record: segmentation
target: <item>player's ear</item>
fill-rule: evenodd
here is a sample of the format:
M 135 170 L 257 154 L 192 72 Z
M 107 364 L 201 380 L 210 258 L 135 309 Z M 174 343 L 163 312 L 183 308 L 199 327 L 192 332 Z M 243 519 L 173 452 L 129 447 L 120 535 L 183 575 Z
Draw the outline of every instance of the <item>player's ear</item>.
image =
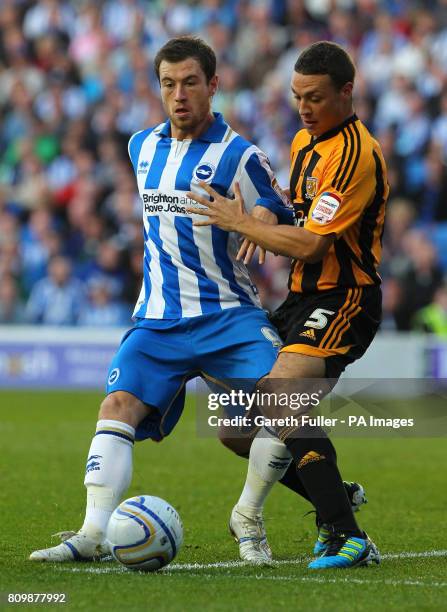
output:
M 210 96 L 214 96 L 218 88 L 219 78 L 217 74 L 210 79 L 209 84 L 209 88 Z
M 352 82 L 348 82 L 344 84 L 340 91 L 344 97 L 348 99 L 352 98 L 353 90 L 353 84 Z

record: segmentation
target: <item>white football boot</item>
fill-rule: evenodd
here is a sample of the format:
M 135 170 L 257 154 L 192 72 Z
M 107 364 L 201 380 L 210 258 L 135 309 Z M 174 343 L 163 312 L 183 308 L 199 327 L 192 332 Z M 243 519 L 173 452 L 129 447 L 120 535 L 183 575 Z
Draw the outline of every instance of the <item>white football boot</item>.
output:
M 94 561 L 110 554 L 109 547 L 104 543 L 99 544 L 89 538 L 81 532 L 66 531 L 54 534 L 54 536 L 59 536 L 62 541 L 61 544 L 45 549 L 35 551 L 31 553 L 29 559 L 35 561 L 63 562 L 84 561 Z
M 251 515 L 247 510 L 236 505 L 232 511 L 229 524 L 229 529 L 235 540 L 239 545 L 240 558 L 254 565 L 267 565 L 272 563 L 272 553 L 268 543 L 263 520 L 262 515 Z

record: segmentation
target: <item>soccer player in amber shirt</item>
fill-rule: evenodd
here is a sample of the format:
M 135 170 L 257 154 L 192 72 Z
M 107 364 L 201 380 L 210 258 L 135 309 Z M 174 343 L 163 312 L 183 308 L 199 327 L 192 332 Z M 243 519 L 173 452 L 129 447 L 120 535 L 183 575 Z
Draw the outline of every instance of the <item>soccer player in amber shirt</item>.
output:
M 203 186 L 215 200 L 211 201 L 189 194 L 208 208 L 200 213 L 209 217 L 201 223 L 213 224 L 228 231 L 238 231 L 245 239 L 239 254 L 249 259 L 253 243 L 272 252 L 293 257 L 289 282 L 289 296 L 272 317 L 284 341 L 284 345 L 270 374 L 259 383 L 259 390 L 271 392 L 289 389 L 292 378 L 294 392 L 321 388 L 322 379 L 327 379 L 326 389 L 332 388 L 346 366 L 363 355 L 377 331 L 381 316 L 380 278 L 377 271 L 380 259 L 385 206 L 388 193 L 385 164 L 378 144 L 354 113 L 352 98 L 355 68 L 349 55 L 338 45 L 324 41 L 313 44 L 303 51 L 296 63 L 292 79 L 292 90 L 304 128 L 294 138 L 291 149 L 290 196 L 296 212 L 296 226 L 269 226 L 245 212 L 243 200 L 237 189 L 234 201 L 222 197 L 207 186 Z M 308 566 L 313 569 L 358 566 L 380 561 L 377 548 L 356 523 L 337 465 L 335 449 L 323 430 L 300 422 L 299 426 L 276 426 L 276 433 L 289 449 L 299 475 L 316 509 L 320 530 L 318 552 L 323 554 Z M 287 407 L 259 406 L 267 418 L 277 419 L 291 415 Z

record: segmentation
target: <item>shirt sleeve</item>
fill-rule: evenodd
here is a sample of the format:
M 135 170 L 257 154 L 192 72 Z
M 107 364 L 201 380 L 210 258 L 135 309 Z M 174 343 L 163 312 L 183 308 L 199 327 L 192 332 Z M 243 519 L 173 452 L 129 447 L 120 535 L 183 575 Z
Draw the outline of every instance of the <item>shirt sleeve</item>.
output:
M 240 172 L 236 176 L 235 180 L 239 182 L 240 187 L 247 211 L 250 211 L 256 205 L 265 207 L 276 215 L 280 224 L 293 224 L 293 209 L 287 197 L 278 184 L 266 155 L 254 146 L 249 149 L 247 153 L 241 161 L 240 168 Z
M 304 227 L 315 234 L 326 235 L 334 233 L 339 237 L 361 217 L 365 209 L 370 203 L 375 193 L 376 183 L 375 169 L 372 156 L 370 161 L 363 159 L 354 160 L 352 167 L 348 169 L 341 185 L 337 178 L 340 174 L 340 169 L 342 165 L 342 146 L 333 152 L 324 169 L 318 191 L 311 204 L 308 217 Z
M 147 136 L 152 130 L 148 129 L 137 132 L 130 137 L 128 144 L 128 152 L 135 174 L 137 173 L 137 169 L 138 161 L 143 142 Z

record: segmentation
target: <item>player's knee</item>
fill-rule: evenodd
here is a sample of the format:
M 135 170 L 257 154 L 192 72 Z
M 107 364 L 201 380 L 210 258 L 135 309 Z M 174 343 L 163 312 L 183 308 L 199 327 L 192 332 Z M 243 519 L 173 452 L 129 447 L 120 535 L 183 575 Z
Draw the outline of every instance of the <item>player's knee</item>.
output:
M 256 392 L 259 399 L 257 407 L 264 417 L 271 419 L 279 417 L 279 411 L 281 408 L 276 400 L 278 393 L 278 380 L 266 376 L 259 380 L 256 385 Z
M 148 414 L 148 410 L 142 402 L 129 393 L 119 391 L 110 394 L 105 397 L 101 404 L 99 412 L 98 419 L 117 420 L 128 424 L 136 428 L 143 418 Z
M 106 396 L 103 400 L 100 407 L 98 418 L 103 419 L 122 420 L 118 418 L 126 414 L 127 410 L 127 403 L 120 393 L 113 393 Z

